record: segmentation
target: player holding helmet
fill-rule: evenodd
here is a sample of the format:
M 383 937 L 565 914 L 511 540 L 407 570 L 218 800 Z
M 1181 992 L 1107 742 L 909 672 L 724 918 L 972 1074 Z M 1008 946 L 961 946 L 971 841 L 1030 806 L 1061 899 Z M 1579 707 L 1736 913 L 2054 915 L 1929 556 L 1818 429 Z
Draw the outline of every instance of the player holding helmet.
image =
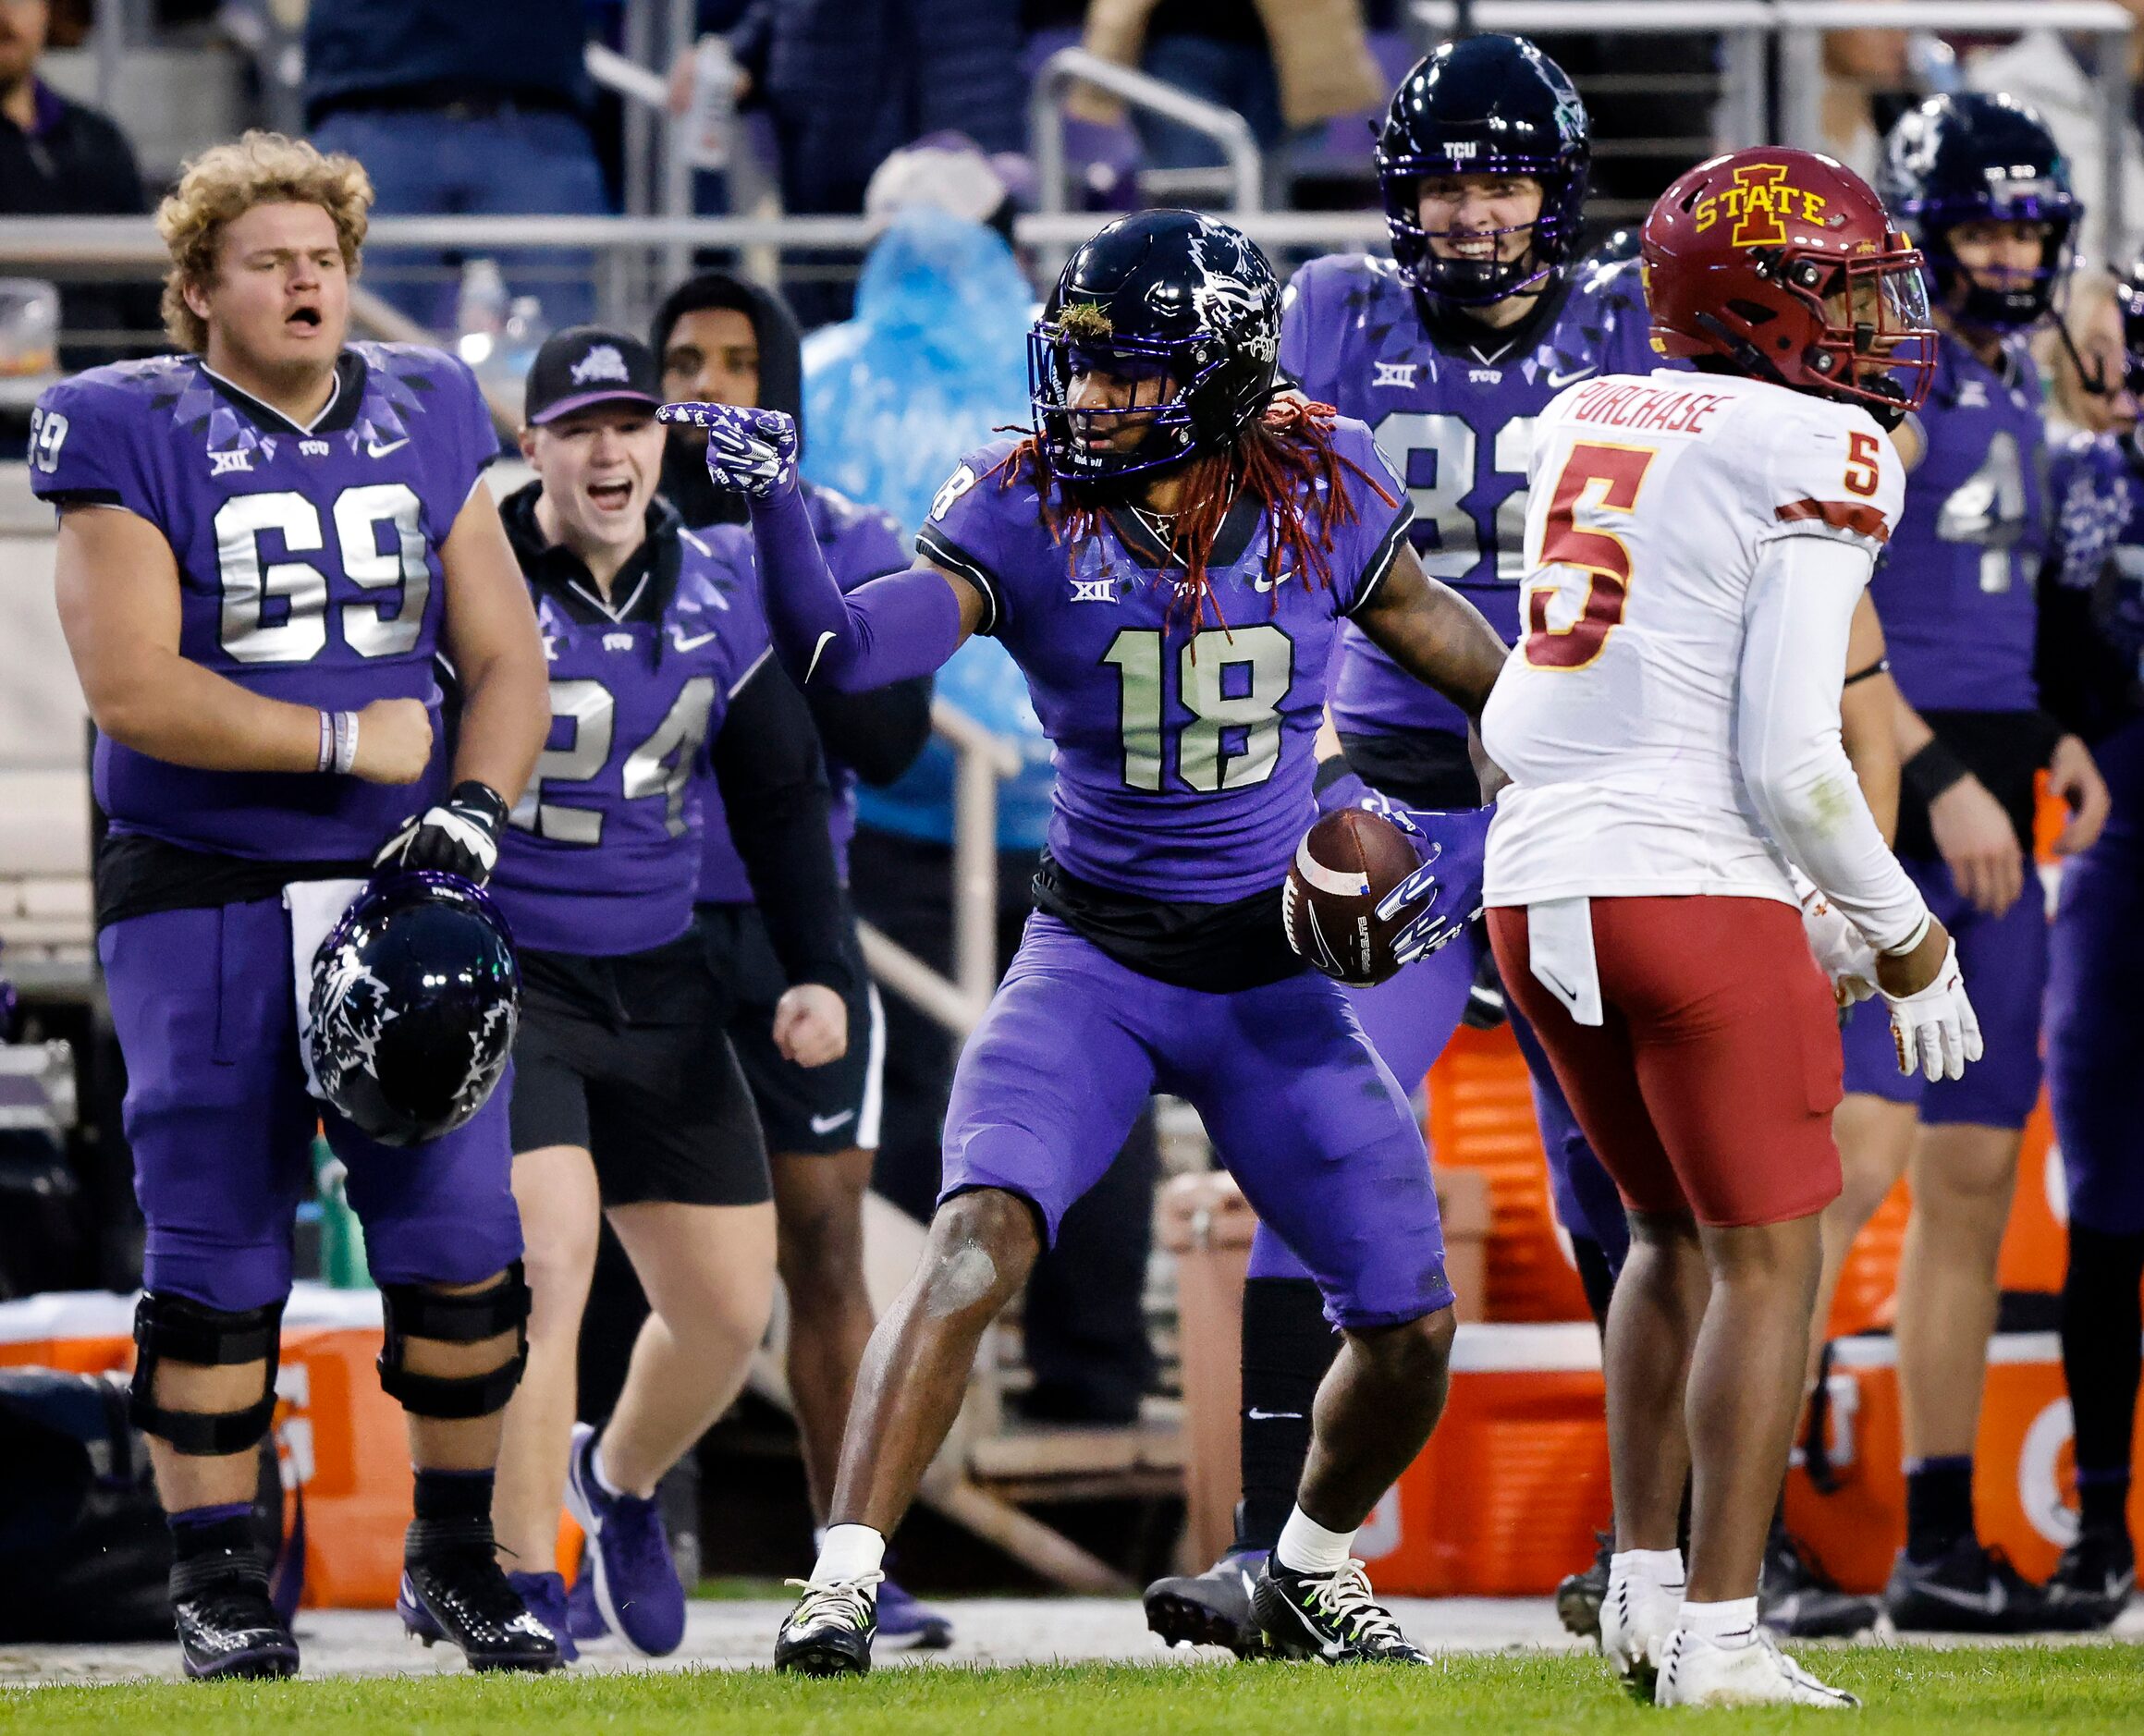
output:
M 174 1534 L 173 1603 L 190 1675 L 288 1675 L 298 1648 L 273 1607 L 245 1519 L 274 1403 L 276 1352 L 316 1116 L 344 1163 L 385 1302 L 382 1383 L 408 1412 L 417 1485 L 402 1590 L 479 1668 L 550 1669 L 559 1661 L 555 1637 L 530 1617 L 494 1561 L 489 1514 L 501 1411 L 519 1376 L 527 1305 L 501 1096 L 446 1137 L 398 1150 L 309 1096 L 300 1057 L 295 987 L 328 920 L 311 885 L 388 868 L 443 869 L 480 883 L 544 739 L 544 664 L 531 609 L 482 473 L 498 447 L 484 401 L 464 364 L 428 348 L 347 343 L 349 289 L 373 193 L 360 165 L 276 135 L 253 133 L 197 158 L 158 215 L 172 258 L 164 307 L 179 355 L 92 370 L 45 393 L 31 442 L 32 486 L 60 507 L 56 579 L 61 619 L 96 724 L 96 796 L 112 823 L 96 860 L 100 954 L 129 1082 L 124 1119 L 148 1230 L 133 1402 Z M 451 659 L 464 695 L 450 762 L 433 661 Z
M 2089 845 L 2105 813 L 2105 790 L 2084 744 L 2042 712 L 2035 678 L 2036 579 L 2049 535 L 2042 397 L 2025 336 L 2048 314 L 2064 271 L 2079 209 L 2051 137 L 2032 111 L 2003 96 L 1934 97 L 1902 117 L 1887 140 L 1880 184 L 1889 210 L 1927 257 L 1935 322 L 1944 334 L 1933 380 L 1911 429 L 1923 447 L 1871 595 L 1882 617 L 1902 705 L 1898 736 L 1904 773 L 1897 849 L 1917 886 L 1956 936 L 1966 981 L 1986 1018 L 1987 1062 L 1960 1081 L 1902 1079 L 1891 1065 L 1884 1021 L 1864 1008 L 1844 1027 L 1846 1096 L 1837 1120 L 1845 1189 L 1827 1217 L 1820 1323 L 1848 1247 L 1904 1169 L 1915 1202 L 1900 1265 L 1896 1338 L 1908 1485 L 1906 1540 L 1883 1595 L 1886 1612 L 1899 1628 L 2012 1632 L 2072 1623 L 1975 1534 L 1971 1459 L 1998 1297 L 1997 1254 L 2010 1210 L 2021 1131 L 2040 1089 L 2039 1028 L 2049 945 L 2043 904 L 2030 862 L 2035 772 L 2042 766 L 2076 812 L 2057 848 L 2067 854 Z
M 1799 1404 L 1823 1209 L 1840 1187 L 1828 1116 L 1839 1094 L 1832 992 L 1810 957 L 1791 866 L 1844 913 L 1824 963 L 1835 979 L 1874 976 L 1888 998 L 1900 1065 L 1954 1077 L 1979 1048 L 1951 942 L 1884 844 L 1840 744 L 1840 699 L 1851 618 L 1900 507 L 1904 477 L 1884 429 L 1925 393 L 1931 342 L 1917 256 L 1851 172 L 1808 153 L 1759 148 L 1714 159 L 1682 177 L 1653 207 L 1641 243 L 1654 329 L 1666 353 L 1693 359 L 1701 372 L 1603 376 L 1569 388 L 1540 417 L 1532 455 L 1521 640 L 1483 715 L 1485 746 L 1510 777 L 1489 833 L 1486 884 L 1491 934 L 1507 992 L 1533 1020 L 1577 1117 L 1627 1202 L 1634 1242 L 1610 1307 L 1605 1360 L 1617 1544 L 1601 1623 L 1604 1649 L 1626 1675 L 1653 1675 L 1662 1705 L 1752 1701 L 1853 1705 L 1781 1654 L 1757 1619 L 1760 1564 Z M 1675 1542 L 1686 1473 L 1693 1492 L 1687 1577 Z
M 1188 213 L 1157 211 L 1113 222 L 1072 256 L 1031 339 L 1035 435 L 986 448 L 955 471 L 919 539 L 925 564 L 841 596 L 827 572 L 793 486 L 793 434 L 785 418 L 707 406 L 666 410 L 710 426 L 709 466 L 727 485 L 747 490 L 777 647 L 804 678 L 863 689 L 937 666 L 971 631 L 998 634 L 1023 667 L 1059 756 L 1055 817 L 1023 947 L 960 1061 L 946 1131 L 944 1192 L 919 1275 L 878 1327 L 857 1388 L 826 1549 L 776 1648 L 778 1667 L 829 1672 L 866 1667 L 882 1548 L 956 1414 L 977 1342 L 1072 1202 L 1093 1184 L 1157 1085 L 1192 1099 L 1254 1205 L 1314 1270 L 1346 1343 L 1318 1395 L 1317 1432 L 1300 1493 L 1254 1599 L 1268 1639 L 1282 1652 L 1326 1660 L 1420 1661 L 1349 1556 L 1354 1532 L 1425 1439 L 1441 1406 L 1452 1315 L 1427 1156 L 1403 1093 L 1362 1037 L 1338 985 L 1304 969 L 1280 933 L 1279 888 L 1307 819 L 1324 670 L 1342 618 L 1356 617 L 1408 668 L 1472 714 L 1492 680 L 1503 649 L 1472 608 L 1424 575 L 1404 537 L 1411 513 L 1364 428 L 1317 408 L 1272 407 L 1280 298 L 1264 257 L 1237 232 Z

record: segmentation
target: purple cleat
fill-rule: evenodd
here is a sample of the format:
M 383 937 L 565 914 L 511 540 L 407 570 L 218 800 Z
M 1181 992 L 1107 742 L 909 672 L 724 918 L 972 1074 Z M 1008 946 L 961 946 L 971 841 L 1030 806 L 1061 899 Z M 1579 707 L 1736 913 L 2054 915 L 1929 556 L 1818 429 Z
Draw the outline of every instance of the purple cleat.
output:
M 583 1551 L 578 1574 L 566 1595 L 565 1614 L 567 1631 L 575 1642 L 588 1642 L 609 1637 L 610 1630 L 595 1602 L 594 1579 L 587 1554 Z
M 656 1499 L 606 1492 L 594 1473 L 597 1430 L 580 1423 L 574 1427 L 566 1493 L 567 1506 L 584 1533 L 596 1607 L 608 1627 L 640 1655 L 666 1657 L 682 1643 L 685 1625 L 685 1594 L 677 1573 Z
M 950 1647 L 954 1634 L 949 1618 L 927 1608 L 891 1580 L 882 1580 L 876 1591 L 876 1637 L 881 1641 L 890 1641 L 916 1650 L 937 1650 Z

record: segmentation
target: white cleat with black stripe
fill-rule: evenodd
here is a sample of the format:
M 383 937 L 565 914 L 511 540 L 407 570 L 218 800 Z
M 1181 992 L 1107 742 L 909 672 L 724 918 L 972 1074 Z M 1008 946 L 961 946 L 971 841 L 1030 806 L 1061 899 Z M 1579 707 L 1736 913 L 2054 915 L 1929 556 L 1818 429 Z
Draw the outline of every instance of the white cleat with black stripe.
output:
M 1682 1586 L 1665 1587 L 1636 1575 L 1618 1576 L 1611 1570 L 1608 1592 L 1599 1609 L 1599 1632 L 1602 1651 L 1619 1677 L 1639 1693 L 1649 1695 L 1654 1688 L 1661 1650 L 1679 1620 Z
M 1855 1695 L 1822 1682 L 1780 1650 L 1769 1632 L 1760 1625 L 1752 1627 L 1747 1637 L 1724 1645 L 1686 1627 L 1677 1626 L 1661 1648 L 1654 1704 L 1660 1705 L 1794 1705 L 1833 1709 L 1854 1709 L 1862 1704 Z

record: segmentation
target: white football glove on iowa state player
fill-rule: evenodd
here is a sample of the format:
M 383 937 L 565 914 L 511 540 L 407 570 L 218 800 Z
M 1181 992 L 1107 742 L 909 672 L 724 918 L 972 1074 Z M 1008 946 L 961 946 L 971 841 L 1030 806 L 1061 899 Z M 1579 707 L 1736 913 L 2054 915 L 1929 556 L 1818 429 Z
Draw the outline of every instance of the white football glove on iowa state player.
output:
M 1857 927 L 1796 869 L 1789 871 L 1801 903 L 1806 935 L 1811 950 L 1831 983 L 1837 1004 L 1844 1009 L 1878 994 L 1876 954 Z
M 1984 1048 L 1977 1017 L 1964 986 L 1955 942 L 1945 935 L 1943 958 L 1932 980 L 1918 990 L 1902 996 L 1881 991 L 1890 1013 L 1900 1071 L 1909 1077 L 1917 1068 L 1929 1081 L 1961 1078 L 1965 1066 L 1980 1058 Z M 1925 925 L 1912 944 L 1885 956 L 1885 962 L 1915 951 L 1928 938 Z

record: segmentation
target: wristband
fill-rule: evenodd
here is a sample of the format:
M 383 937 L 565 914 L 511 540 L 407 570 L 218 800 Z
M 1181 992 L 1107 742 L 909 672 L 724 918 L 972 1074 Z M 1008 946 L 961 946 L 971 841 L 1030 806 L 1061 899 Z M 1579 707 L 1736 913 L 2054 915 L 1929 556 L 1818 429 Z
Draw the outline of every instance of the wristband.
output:
M 1938 740 L 1932 739 L 1904 762 L 1901 768 L 1903 781 L 1926 803 L 1930 803 L 1970 774 L 1961 760 Z
M 1878 659 L 1860 670 L 1849 674 L 1844 679 L 1843 689 L 1890 671 L 1891 666 L 1886 655 Z
M 1927 936 L 1932 924 L 1932 914 L 1924 908 L 1918 922 L 1906 940 L 1894 947 L 1875 949 L 1883 957 L 1895 958 L 1908 955 L 1917 948 Z
M 337 711 L 332 716 L 334 743 L 333 768 L 337 774 L 348 775 L 354 769 L 359 736 L 359 718 L 356 713 L 349 711 Z
M 316 773 L 325 774 L 335 769 L 337 740 L 333 716 L 328 711 L 322 710 L 317 713 L 319 733 L 316 768 Z

